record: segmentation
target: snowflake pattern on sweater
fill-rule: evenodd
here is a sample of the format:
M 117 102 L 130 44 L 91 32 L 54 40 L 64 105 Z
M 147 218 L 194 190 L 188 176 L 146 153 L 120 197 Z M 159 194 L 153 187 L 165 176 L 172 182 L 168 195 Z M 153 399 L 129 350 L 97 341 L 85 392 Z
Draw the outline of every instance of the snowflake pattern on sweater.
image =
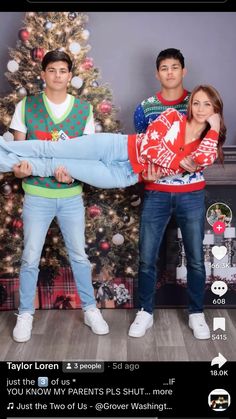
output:
M 202 140 L 197 139 L 190 143 L 185 144 L 185 136 L 186 116 L 181 114 L 173 108 L 169 108 L 160 115 L 160 117 L 150 124 L 146 133 L 136 135 L 136 159 L 137 165 L 147 166 L 148 162 L 152 162 L 161 167 L 162 176 L 168 177 L 160 181 L 164 184 L 187 184 L 199 182 L 204 182 L 203 173 L 198 174 L 188 173 L 180 178 L 175 175 L 186 173 L 184 169 L 179 166 L 180 161 L 186 156 L 190 156 L 197 165 L 203 168 L 213 164 L 217 156 L 217 147 L 218 133 L 210 129 Z
M 147 131 L 144 135 L 145 139 L 141 142 L 140 151 L 140 157 L 142 157 L 142 161 L 147 160 L 156 164 L 164 168 L 170 169 L 169 174 L 167 170 L 164 174 L 171 175 L 175 170 L 175 174 L 185 172 L 179 165 L 180 161 L 187 155 L 190 155 L 194 162 L 201 167 L 205 167 L 212 164 L 217 157 L 217 145 L 218 135 L 213 134 L 212 130 L 209 130 L 206 135 L 202 140 L 198 139 L 186 145 L 184 143 L 184 137 L 186 121 L 186 117 L 174 109 L 169 107 L 158 119 L 150 124 Z
M 148 128 L 149 124 L 153 122 L 158 116 L 168 108 L 173 108 L 177 110 L 182 114 L 186 114 L 187 106 L 190 94 L 187 90 L 184 90 L 181 97 L 174 101 L 168 101 L 163 98 L 161 92 L 157 92 L 155 95 L 148 98 L 142 101 L 136 108 L 134 114 L 134 125 L 136 133 L 145 133 Z

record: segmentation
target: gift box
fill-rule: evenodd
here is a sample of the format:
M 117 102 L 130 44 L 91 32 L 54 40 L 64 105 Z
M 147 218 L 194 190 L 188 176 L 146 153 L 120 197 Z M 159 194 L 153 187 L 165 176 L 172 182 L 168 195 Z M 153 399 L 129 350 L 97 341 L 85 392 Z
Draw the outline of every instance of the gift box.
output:
M 133 291 L 133 278 L 115 278 L 113 281 L 113 293 L 114 297 L 113 297 L 116 309 L 117 308 L 134 308 L 133 297 L 134 292 Z
M 19 306 L 19 279 L 17 278 L 1 278 L 0 281 L 0 311 L 13 310 L 17 310 Z M 38 309 L 39 307 L 39 303 L 38 288 L 36 289 L 35 302 L 35 308 Z
M 97 303 L 97 307 L 100 308 L 115 308 L 114 293 L 113 284 L 111 280 L 107 280 L 105 281 L 98 279 L 94 279 L 93 282 L 95 297 Z
M 50 284 L 45 283 L 45 281 L 40 280 L 38 285 L 39 291 L 39 302 L 40 308 L 45 309 L 74 309 L 81 308 L 81 303 L 79 295 L 78 296 L 76 285 L 73 276 L 73 274 L 70 268 L 60 268 L 59 272 Z
M 93 281 L 93 285 L 95 289 L 95 296 L 97 303 L 98 308 L 133 308 L 133 278 L 116 278 L 111 280 L 101 281 L 102 280 Z

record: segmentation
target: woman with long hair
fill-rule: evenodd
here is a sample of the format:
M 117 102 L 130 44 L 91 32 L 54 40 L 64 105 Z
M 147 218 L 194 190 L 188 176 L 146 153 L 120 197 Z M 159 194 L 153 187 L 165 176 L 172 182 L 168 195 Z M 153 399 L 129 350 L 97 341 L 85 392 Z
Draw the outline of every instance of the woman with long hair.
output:
M 65 166 L 72 177 L 96 187 L 103 188 L 121 188 L 129 186 L 141 181 L 151 163 L 155 164 L 161 176 L 169 176 L 186 171 L 195 172 L 213 163 L 217 157 L 222 161 L 223 157 L 222 146 L 225 140 L 226 131 L 223 118 L 223 103 L 217 91 L 212 86 L 199 86 L 194 89 L 190 98 L 187 118 L 171 107 L 161 114 L 149 127 L 145 134 L 128 135 L 108 133 L 93 134 L 74 138 L 67 142 L 60 140 L 56 142 L 38 141 L 24 141 L 10 142 L 0 141 L 0 172 L 11 172 L 14 164 L 21 164 L 25 156 L 32 167 L 32 174 L 39 176 L 53 176 L 57 166 Z M 199 105 L 195 97 L 201 93 L 207 101 L 208 112 L 201 114 L 198 110 Z

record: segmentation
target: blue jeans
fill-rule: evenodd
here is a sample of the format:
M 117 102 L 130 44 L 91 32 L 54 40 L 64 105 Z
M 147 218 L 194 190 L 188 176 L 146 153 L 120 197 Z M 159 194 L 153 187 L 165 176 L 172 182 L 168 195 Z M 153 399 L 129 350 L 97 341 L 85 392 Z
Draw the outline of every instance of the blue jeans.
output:
M 174 193 L 154 191 L 146 191 L 145 193 L 141 217 L 139 246 L 140 256 L 138 282 L 139 307 L 150 313 L 153 311 L 155 290 L 156 290 L 157 274 L 156 264 L 162 239 L 166 228 L 173 213 L 181 230 L 187 261 L 187 288 L 189 303 L 189 313 L 198 313 L 203 311 L 204 294 L 205 284 L 205 272 L 203 246 L 205 215 L 205 193 L 203 189 L 198 191 L 183 193 Z
M 20 273 L 20 300 L 19 313 L 28 312 L 34 314 L 34 302 L 38 276 L 39 269 L 38 268 L 42 250 L 48 229 L 54 217 L 56 216 L 63 236 L 68 253 L 74 277 L 82 304 L 83 309 L 96 305 L 91 277 L 91 266 L 84 249 L 85 245 L 84 230 L 85 230 L 84 211 L 83 201 L 81 195 L 77 195 L 69 198 L 47 198 L 26 194 L 25 193 L 23 209 L 24 235 L 24 248 Z
M 12 166 L 22 160 L 26 160 L 30 162 L 32 166 L 32 174 L 38 176 L 44 177 L 53 176 L 55 169 L 60 165 L 66 167 L 71 176 L 83 182 L 99 188 L 122 188 L 133 185 L 138 182 L 138 175 L 133 172 L 128 156 L 127 135 L 107 133 L 87 135 L 65 141 L 61 140 L 57 142 L 47 141 L 24 141 L 6 142 L 0 138 L 0 172 L 7 172 L 12 170 Z

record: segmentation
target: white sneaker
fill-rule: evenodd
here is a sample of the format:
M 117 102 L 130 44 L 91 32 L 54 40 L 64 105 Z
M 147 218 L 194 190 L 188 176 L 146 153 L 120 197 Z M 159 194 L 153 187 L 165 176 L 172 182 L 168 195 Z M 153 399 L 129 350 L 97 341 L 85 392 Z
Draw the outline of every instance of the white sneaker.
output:
M 200 339 L 209 339 L 210 337 L 210 331 L 205 319 L 204 313 L 194 313 L 189 315 L 189 326 L 193 331 L 195 338 Z
M 147 330 L 152 327 L 153 323 L 153 315 L 143 310 L 140 310 L 136 315 L 136 317 L 129 329 L 128 335 L 132 337 L 140 337 L 144 336 Z
M 17 314 L 17 322 L 15 327 L 13 330 L 13 339 L 17 342 L 27 342 L 31 337 L 32 326 L 33 320 L 33 316 L 29 313 L 26 312 L 21 314 Z
M 97 308 L 92 308 L 84 312 L 84 323 L 88 326 L 90 327 L 93 332 L 94 333 L 100 335 L 108 334 L 109 332 L 109 327 L 105 320 L 104 320 L 102 315 L 99 309 Z

